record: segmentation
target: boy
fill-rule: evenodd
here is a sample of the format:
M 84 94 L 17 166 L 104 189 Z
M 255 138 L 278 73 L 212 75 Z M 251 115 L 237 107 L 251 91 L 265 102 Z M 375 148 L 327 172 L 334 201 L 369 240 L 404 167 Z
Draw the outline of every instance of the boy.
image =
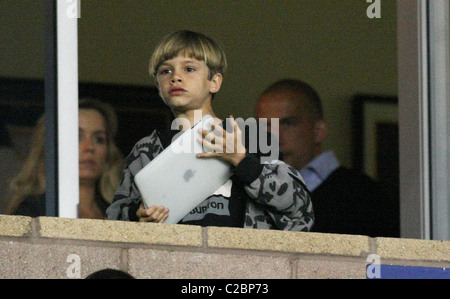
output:
M 231 130 L 226 131 L 220 124 L 216 123 L 213 128 L 224 137 L 211 139 L 209 132 L 202 132 L 206 153 L 198 154 L 199 159 L 221 159 L 229 163 L 234 175 L 216 192 L 183 218 L 179 223 L 206 226 L 219 226 L 306 231 L 310 230 L 314 222 L 312 206 L 309 194 L 298 172 L 287 164 L 279 161 L 261 164 L 258 153 L 249 153 L 242 142 L 242 133 L 234 119 L 230 117 Z M 177 119 L 186 119 L 193 125 L 195 111 L 201 111 L 202 115 L 209 114 L 217 119 L 212 108 L 213 97 L 220 89 L 227 64 L 225 54 L 219 44 L 205 35 L 189 31 L 178 31 L 165 37 L 156 48 L 150 60 L 150 72 L 154 77 L 161 97 Z M 134 183 L 134 175 L 168 146 L 176 132 L 162 132 L 154 131 L 151 135 L 140 140 L 127 158 L 127 166 L 124 171 L 122 181 L 116 193 L 112 204 L 107 211 L 107 219 L 113 219 L 147 222 L 164 222 L 170 212 L 164 207 L 151 207 L 146 210 L 141 202 L 140 194 Z M 224 211 L 217 212 L 216 206 L 226 207 Z M 232 151 L 227 147 L 233 145 Z

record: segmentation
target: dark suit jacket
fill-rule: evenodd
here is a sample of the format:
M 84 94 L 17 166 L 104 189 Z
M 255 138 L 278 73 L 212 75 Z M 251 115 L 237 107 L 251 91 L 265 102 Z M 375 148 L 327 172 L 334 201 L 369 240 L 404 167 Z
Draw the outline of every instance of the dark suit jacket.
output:
M 312 197 L 315 220 L 313 231 L 317 232 L 330 233 L 365 235 L 372 237 L 399 237 L 399 202 L 393 196 L 389 194 L 383 186 L 367 176 L 341 166 L 336 170 L 318 187 L 312 193 Z

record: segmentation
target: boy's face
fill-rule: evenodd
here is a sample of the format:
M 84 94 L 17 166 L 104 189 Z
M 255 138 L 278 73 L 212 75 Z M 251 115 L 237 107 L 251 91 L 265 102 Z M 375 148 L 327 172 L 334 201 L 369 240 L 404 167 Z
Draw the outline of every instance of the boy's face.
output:
M 161 64 L 157 71 L 156 82 L 160 95 L 165 103 L 172 111 L 181 113 L 192 110 L 201 109 L 210 103 L 212 97 L 212 93 L 218 92 L 221 86 L 222 78 L 221 74 L 215 74 L 211 80 L 208 79 L 209 73 L 209 69 L 205 62 L 189 57 L 179 55 L 174 58 L 166 61 Z

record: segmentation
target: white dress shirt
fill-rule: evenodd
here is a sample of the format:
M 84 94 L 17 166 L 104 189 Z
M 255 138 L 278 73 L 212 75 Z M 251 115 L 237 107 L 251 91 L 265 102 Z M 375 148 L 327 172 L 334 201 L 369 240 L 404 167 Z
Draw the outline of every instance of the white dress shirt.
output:
M 300 170 L 300 174 L 301 174 L 308 188 L 311 192 L 317 188 L 321 184 L 326 180 L 328 176 L 338 168 L 340 164 L 335 155 L 332 151 L 328 151 L 321 154 L 313 160 Z

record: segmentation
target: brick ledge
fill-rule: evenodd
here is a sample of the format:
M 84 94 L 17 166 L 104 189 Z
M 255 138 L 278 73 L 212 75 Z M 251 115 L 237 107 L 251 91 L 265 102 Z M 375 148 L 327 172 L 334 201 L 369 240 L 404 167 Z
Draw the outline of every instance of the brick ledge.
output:
M 42 217 L 33 220 L 29 217 L 0 215 L 0 237 L 6 237 L 60 239 L 83 240 L 118 243 L 131 243 L 199 247 L 250 250 L 321 255 L 364 257 L 371 253 L 376 253 L 383 259 L 390 259 L 450 262 L 450 242 L 409 239 L 381 238 L 371 238 L 364 236 L 292 232 L 211 227 L 205 228 L 197 226 L 139 223 L 115 221 Z

